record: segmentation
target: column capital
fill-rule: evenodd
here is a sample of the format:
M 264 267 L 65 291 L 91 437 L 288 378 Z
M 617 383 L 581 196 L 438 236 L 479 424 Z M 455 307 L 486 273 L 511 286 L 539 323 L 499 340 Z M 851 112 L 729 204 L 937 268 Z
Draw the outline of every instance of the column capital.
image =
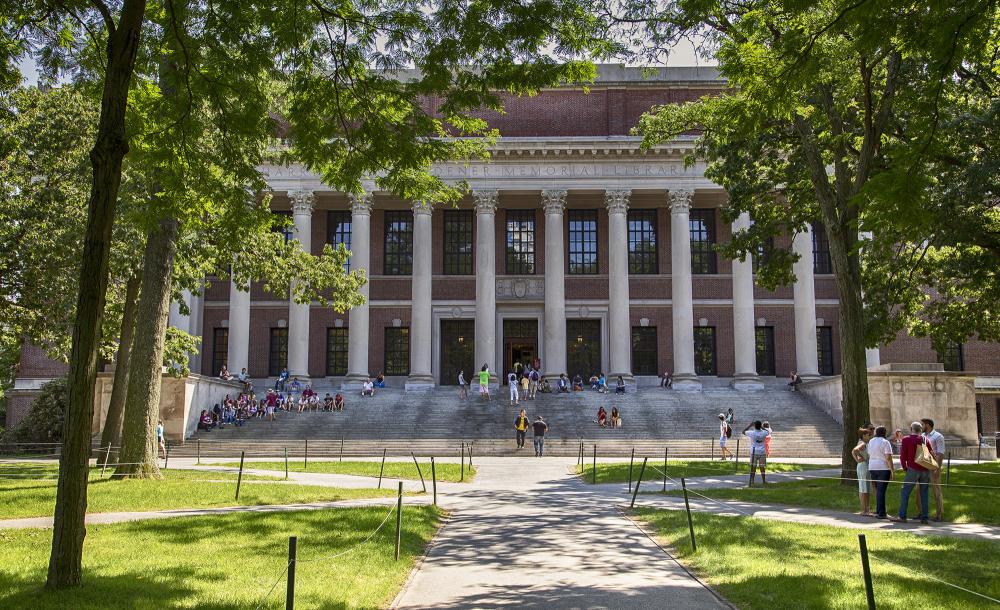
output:
M 412 204 L 412 208 L 414 216 L 421 215 L 432 216 L 433 206 L 424 202 L 414 201 Z
M 477 189 L 472 191 L 472 195 L 475 203 L 476 214 L 488 214 L 493 215 L 496 211 L 498 199 L 498 190 L 494 189 Z
M 627 189 L 621 190 L 605 190 L 605 201 L 609 214 L 627 214 L 631 190 Z
M 567 190 L 563 189 L 550 189 L 541 191 L 542 199 L 542 205 L 546 214 L 562 214 L 566 204 Z
M 358 195 L 353 193 L 348 195 L 351 206 L 352 214 L 359 214 L 370 215 L 372 208 L 372 194 L 367 192 Z
M 684 214 L 689 213 L 694 194 L 693 190 L 685 189 L 669 190 L 669 200 L 672 213 L 679 214 Z
M 287 192 L 291 202 L 291 207 L 294 214 L 311 214 L 315 203 L 315 195 L 314 191 L 308 190 L 298 190 Z

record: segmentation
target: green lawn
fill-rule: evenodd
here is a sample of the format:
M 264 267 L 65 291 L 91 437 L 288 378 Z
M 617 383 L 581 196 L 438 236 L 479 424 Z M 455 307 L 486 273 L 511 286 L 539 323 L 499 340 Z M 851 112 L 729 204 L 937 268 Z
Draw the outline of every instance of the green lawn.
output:
M 684 511 L 641 509 L 636 512 L 674 549 L 673 553 L 732 603 L 743 610 L 784 608 L 851 609 L 866 607 L 859 551 L 858 530 L 798 524 L 741 517 L 723 517 L 696 512 L 693 520 L 698 551 L 691 553 L 687 523 Z M 935 577 L 994 598 L 1000 598 L 1000 579 L 995 577 L 1000 544 L 986 541 L 880 532 L 865 532 L 870 553 L 901 565 L 919 565 Z M 873 556 L 870 560 L 877 608 L 908 610 L 915 608 L 953 609 L 986 608 L 988 601 L 934 582 L 909 568 L 890 565 Z
M 668 460 L 667 475 L 672 478 L 706 476 L 729 476 L 739 473 L 748 473 L 748 464 L 741 461 L 737 468 L 733 461 L 718 461 Z M 608 483 L 623 483 L 629 481 L 629 462 L 602 463 L 598 462 L 597 467 L 597 484 Z M 804 470 L 830 468 L 830 466 L 808 464 L 774 463 L 768 465 L 768 469 L 781 472 L 799 472 Z M 662 481 L 663 458 L 650 458 L 643 478 L 647 481 Z M 581 467 L 577 466 L 576 471 L 586 483 L 593 483 L 593 464 L 589 463 Z M 637 480 L 643 459 L 637 458 L 633 466 L 632 479 Z
M 698 490 L 702 494 L 719 499 L 734 499 L 767 503 L 820 508 L 850 512 L 858 512 L 860 508 L 856 482 L 849 486 L 843 486 L 840 481 L 829 479 L 783 482 L 781 477 L 770 478 L 767 487 Z M 964 485 L 1000 487 L 1000 462 L 953 466 L 949 481 L 954 487 L 944 487 L 944 520 L 962 523 L 1000 524 L 1000 504 L 996 501 L 1000 490 L 956 486 Z M 897 472 L 894 480 L 898 482 L 889 485 L 886 497 L 887 510 L 889 514 L 898 514 L 902 474 Z M 916 487 L 910 497 L 909 514 L 911 518 L 916 516 Z M 930 498 L 931 505 L 930 516 L 934 513 L 933 494 Z M 871 511 L 875 510 L 874 494 L 871 496 Z M 667 495 L 679 495 L 680 492 L 670 491 Z M 772 470 L 772 464 L 768 464 L 768 471 Z
M 114 481 L 100 477 L 100 468 L 92 468 L 88 495 L 88 513 L 128 511 L 142 511 L 183 508 L 200 508 L 241 505 L 245 506 L 340 500 L 393 495 L 396 490 L 345 489 L 283 483 L 273 481 L 273 477 L 253 477 L 245 475 L 238 503 L 234 498 L 236 477 L 226 473 L 183 470 L 165 470 L 163 481 L 143 480 Z M 57 466 L 48 464 L 6 464 L 0 464 L 0 519 L 46 516 L 52 515 L 55 503 Z M 15 474 L 28 476 L 11 477 Z
M 302 472 L 353 475 L 372 477 L 378 477 L 381 466 L 381 461 L 309 461 L 307 466 L 302 459 L 289 459 L 288 466 L 290 472 Z M 419 474 L 412 461 L 406 462 L 392 462 L 386 461 L 385 466 L 384 478 L 393 479 L 419 479 Z M 435 468 L 438 481 L 458 482 L 462 477 L 460 464 L 446 463 L 436 463 Z M 263 462 L 245 462 L 244 467 L 261 470 L 280 471 L 283 477 L 285 465 L 284 461 L 267 461 Z M 431 467 L 429 461 L 419 461 L 424 479 L 429 483 L 431 479 Z M 466 463 L 464 479 L 468 483 L 474 476 L 476 471 Z M 229 467 L 239 467 L 239 461 L 211 465 Z
M 298 563 L 296 569 L 296 608 L 385 608 L 403 585 L 415 561 L 440 524 L 440 513 L 434 507 L 403 507 L 401 560 L 393 561 L 395 518 L 390 516 L 383 527 L 368 543 L 363 541 L 379 526 L 389 509 L 370 508 L 196 517 L 89 526 L 85 542 L 83 587 L 51 593 L 42 589 L 51 545 L 51 531 L 42 529 L 0 531 L 0 607 L 11 608 L 95 610 L 112 607 L 138 609 L 181 608 L 220 609 L 254 609 L 277 581 L 263 608 L 284 608 L 288 536 L 298 536 Z M 334 559 L 328 557 L 352 548 L 350 553 Z

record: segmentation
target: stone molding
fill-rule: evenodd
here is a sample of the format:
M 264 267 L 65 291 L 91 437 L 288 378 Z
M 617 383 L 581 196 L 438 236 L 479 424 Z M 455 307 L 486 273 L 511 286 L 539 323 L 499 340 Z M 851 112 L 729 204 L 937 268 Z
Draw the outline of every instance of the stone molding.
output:
M 494 189 L 478 189 L 472 191 L 472 195 L 475 202 L 475 207 L 477 214 L 488 214 L 492 215 L 496 212 L 498 200 L 498 190 Z
M 605 202 L 607 206 L 609 214 L 626 214 L 629 206 L 629 200 L 631 193 L 631 189 L 622 189 L 620 190 L 611 190 L 605 191 Z
M 496 280 L 496 296 L 498 300 L 535 299 L 540 299 L 544 297 L 544 280 L 532 278 L 501 278 Z
M 433 209 L 432 205 L 422 202 L 416 201 L 412 203 L 412 208 L 414 215 L 424 215 L 428 216 L 432 215 Z
M 688 214 L 693 200 L 694 191 L 686 189 L 679 189 L 669 191 L 669 199 L 672 214 Z
M 291 207 L 294 214 L 311 214 L 315 203 L 315 193 L 311 190 L 298 190 L 294 191 L 290 191 L 288 195 L 291 201 Z
M 565 208 L 568 191 L 564 189 L 546 189 L 541 192 L 542 196 L 542 205 L 546 214 L 562 214 Z
M 352 214 L 357 214 L 370 215 L 372 210 L 372 195 L 369 193 L 364 193 L 360 195 L 352 194 L 348 196 L 350 201 Z

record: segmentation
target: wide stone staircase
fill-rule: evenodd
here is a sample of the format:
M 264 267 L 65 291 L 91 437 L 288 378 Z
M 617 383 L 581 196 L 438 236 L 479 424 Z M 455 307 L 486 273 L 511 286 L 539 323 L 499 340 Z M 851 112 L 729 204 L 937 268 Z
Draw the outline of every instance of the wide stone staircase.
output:
M 755 419 L 769 420 L 773 430 L 772 457 L 829 457 L 840 456 L 841 426 L 798 393 L 787 391 L 776 384 L 758 392 L 743 392 L 724 387 L 709 387 L 696 393 L 645 387 L 625 395 L 603 394 L 590 390 L 568 394 L 538 394 L 536 400 L 522 400 L 519 407 L 509 405 L 506 386 L 487 403 L 472 391 L 468 400 L 460 399 L 456 388 L 439 388 L 423 392 L 405 392 L 395 389 L 382 389 L 372 398 L 346 393 L 347 405 L 343 412 L 279 412 L 276 423 L 254 418 L 244 426 L 199 433 L 171 449 L 171 455 L 232 456 L 244 451 L 249 456 L 282 456 L 287 448 L 290 456 L 381 456 L 383 449 L 390 455 L 458 456 L 463 442 L 477 455 L 509 455 L 531 453 L 530 431 L 527 449 L 515 452 L 513 422 L 520 409 L 525 408 L 531 420 L 541 414 L 550 427 L 546 439 L 546 452 L 553 455 L 577 455 L 583 443 L 586 456 L 591 456 L 596 445 L 599 456 L 627 456 L 634 447 L 637 455 L 662 457 L 666 446 L 671 457 L 717 457 L 718 414 L 733 407 L 736 419 L 729 450 L 735 451 L 741 429 Z M 618 406 L 624 425 L 619 429 L 601 429 L 596 423 L 596 412 L 602 404 L 608 412 Z M 315 387 L 320 396 L 334 388 Z M 742 442 L 740 454 L 746 456 L 746 442 Z

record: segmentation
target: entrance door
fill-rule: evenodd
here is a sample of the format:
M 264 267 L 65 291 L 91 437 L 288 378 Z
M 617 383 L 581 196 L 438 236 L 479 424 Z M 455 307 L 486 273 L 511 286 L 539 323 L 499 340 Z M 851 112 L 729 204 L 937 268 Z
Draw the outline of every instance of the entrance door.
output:
M 459 371 L 464 371 L 466 381 L 471 384 L 477 370 L 474 361 L 474 320 L 441 320 L 440 367 L 440 377 L 439 384 L 444 385 L 457 385 Z
M 506 374 L 514 368 L 515 363 L 520 363 L 525 367 L 536 361 L 538 353 L 537 344 L 537 320 L 533 319 L 524 320 L 504 320 L 503 328 L 504 344 L 504 369 L 497 372 L 503 383 L 506 383 Z
M 603 372 L 601 368 L 601 320 L 591 320 L 567 320 L 567 373 L 571 379 L 578 374 L 586 381 L 593 375 Z

